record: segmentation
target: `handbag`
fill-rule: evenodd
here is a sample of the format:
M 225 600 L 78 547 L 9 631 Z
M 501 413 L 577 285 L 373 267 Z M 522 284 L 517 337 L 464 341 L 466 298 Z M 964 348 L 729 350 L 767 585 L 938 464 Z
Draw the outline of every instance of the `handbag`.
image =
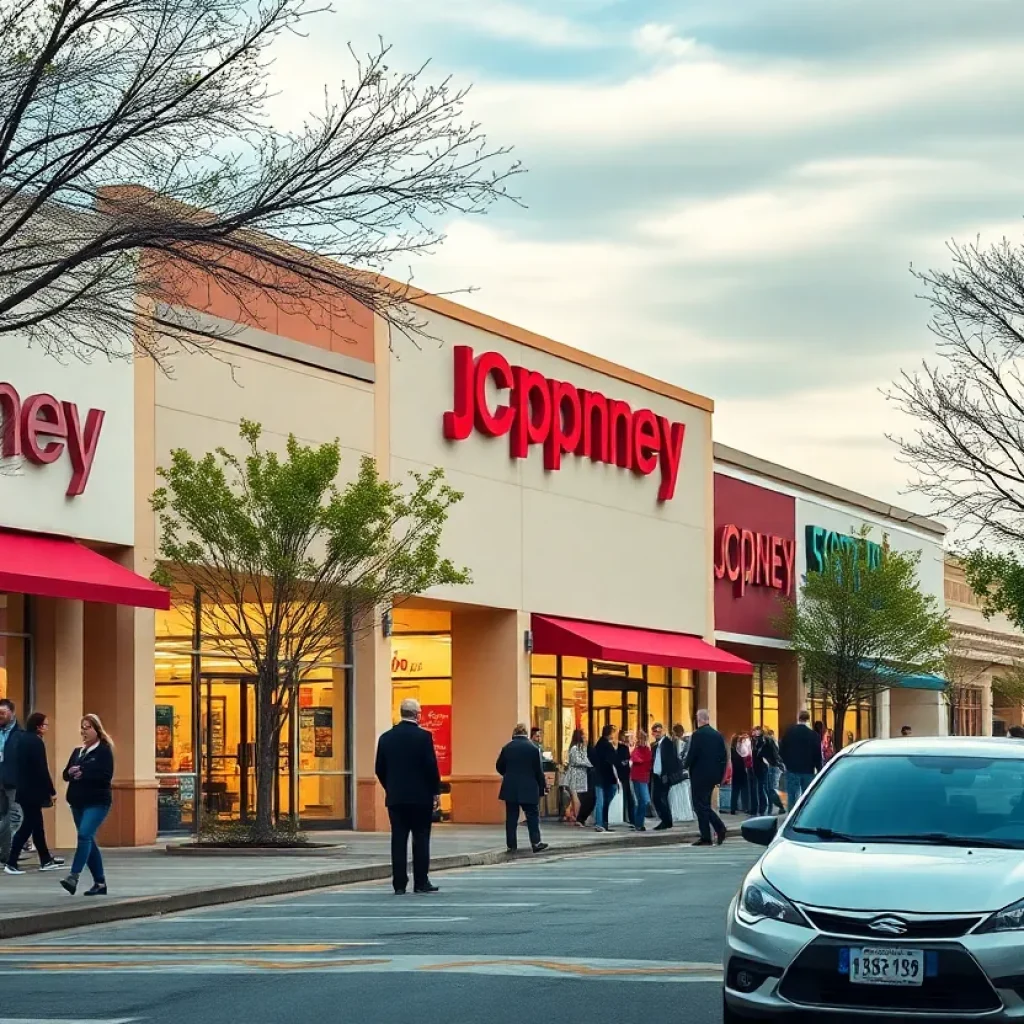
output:
M 667 778 L 669 786 L 677 785 L 688 779 L 688 773 L 684 770 L 681 769 L 669 774 Z

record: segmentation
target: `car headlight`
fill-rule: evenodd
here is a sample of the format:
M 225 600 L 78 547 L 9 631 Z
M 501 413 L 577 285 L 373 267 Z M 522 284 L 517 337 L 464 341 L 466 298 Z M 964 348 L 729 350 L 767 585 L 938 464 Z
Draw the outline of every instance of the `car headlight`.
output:
M 747 880 L 744 884 L 737 902 L 736 916 L 745 924 L 752 925 L 764 920 L 771 920 L 799 926 L 808 927 L 807 921 L 791 902 L 762 877 Z
M 1021 900 L 992 915 L 976 929 L 976 934 L 993 933 L 1024 930 L 1024 900 Z

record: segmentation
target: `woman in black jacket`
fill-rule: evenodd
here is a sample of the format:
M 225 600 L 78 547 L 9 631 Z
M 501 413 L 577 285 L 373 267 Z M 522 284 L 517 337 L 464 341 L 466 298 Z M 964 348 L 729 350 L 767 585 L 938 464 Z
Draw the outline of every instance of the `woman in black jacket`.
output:
M 114 769 L 113 746 L 98 716 L 90 714 L 83 717 L 81 724 L 82 746 L 73 752 L 62 776 L 68 783 L 67 799 L 77 828 L 78 842 L 70 873 L 60 884 L 73 896 L 77 890 L 80 874 L 87 865 L 95 884 L 84 894 L 90 896 L 107 895 L 107 890 L 101 853 L 95 839 L 96 833 L 108 814 L 112 803 L 111 784 Z
M 42 811 L 52 805 L 56 792 L 49 770 L 43 737 L 48 729 L 47 715 L 37 712 L 29 716 L 16 753 L 17 761 L 15 775 L 17 779 L 16 801 L 22 808 L 23 822 L 13 838 L 7 863 L 4 870 L 6 874 L 24 874 L 25 870 L 18 867 L 18 860 L 29 839 L 33 840 L 42 871 L 56 870 L 65 864 L 63 859 L 51 856 L 46 841 Z

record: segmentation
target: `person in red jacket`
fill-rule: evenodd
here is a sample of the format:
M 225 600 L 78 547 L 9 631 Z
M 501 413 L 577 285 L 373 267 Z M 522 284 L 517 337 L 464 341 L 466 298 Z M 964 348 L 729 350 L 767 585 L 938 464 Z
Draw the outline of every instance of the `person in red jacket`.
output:
M 636 806 L 635 810 L 634 825 L 637 831 L 645 831 L 646 810 L 650 802 L 650 780 L 653 762 L 653 755 L 646 732 L 639 730 L 636 736 L 636 742 L 631 755 L 631 768 L 630 779 L 633 785 Z

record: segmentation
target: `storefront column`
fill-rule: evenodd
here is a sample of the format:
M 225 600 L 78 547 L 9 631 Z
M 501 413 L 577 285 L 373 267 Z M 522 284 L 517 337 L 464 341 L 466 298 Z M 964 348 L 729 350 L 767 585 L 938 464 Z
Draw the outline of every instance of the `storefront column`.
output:
M 530 614 L 510 611 L 465 611 L 452 614 L 452 820 L 458 823 L 496 823 L 504 821 L 504 808 L 498 799 L 500 781 L 495 771 L 495 761 L 501 749 L 511 738 L 513 728 L 518 722 L 530 725 L 530 657 L 525 648 L 524 638 L 530 623 Z
M 717 726 L 719 720 L 718 709 L 718 692 L 717 673 L 709 672 L 700 672 L 697 690 L 698 696 L 698 707 L 694 710 L 705 709 L 709 711 L 712 724 Z
M 891 712 L 891 690 L 884 690 L 876 696 L 876 738 L 888 738 L 892 735 Z
M 993 736 L 993 702 L 991 673 L 986 673 L 981 689 L 981 735 L 986 736 Z
M 47 812 L 47 829 L 54 848 L 62 850 L 73 849 L 76 844 L 76 830 L 63 794 L 67 786 L 60 777 L 73 749 L 81 744 L 80 726 L 83 713 L 83 645 L 84 623 L 82 602 L 50 599 L 37 599 L 34 605 L 36 618 L 35 708 L 47 714 L 50 721 L 50 728 L 45 739 L 51 773 L 59 793 L 55 809 Z
M 391 720 L 391 646 L 389 638 L 384 637 L 379 621 L 358 631 L 355 644 L 353 734 L 356 787 L 355 828 L 364 831 L 386 831 L 389 826 L 383 791 L 377 782 L 374 772 L 377 738 L 394 724 Z
M 779 740 L 790 725 L 797 722 L 800 710 L 806 707 L 802 690 L 798 660 L 794 653 L 780 651 L 777 665 L 779 692 Z
M 85 607 L 84 682 L 84 711 L 99 715 L 114 742 L 116 751 L 112 809 L 99 834 L 100 842 L 112 846 L 140 846 L 155 843 L 157 833 L 157 784 L 155 776 L 155 690 L 152 682 L 155 644 L 154 613 L 150 610 L 104 604 L 87 603 Z M 137 572 L 129 553 L 120 561 Z

